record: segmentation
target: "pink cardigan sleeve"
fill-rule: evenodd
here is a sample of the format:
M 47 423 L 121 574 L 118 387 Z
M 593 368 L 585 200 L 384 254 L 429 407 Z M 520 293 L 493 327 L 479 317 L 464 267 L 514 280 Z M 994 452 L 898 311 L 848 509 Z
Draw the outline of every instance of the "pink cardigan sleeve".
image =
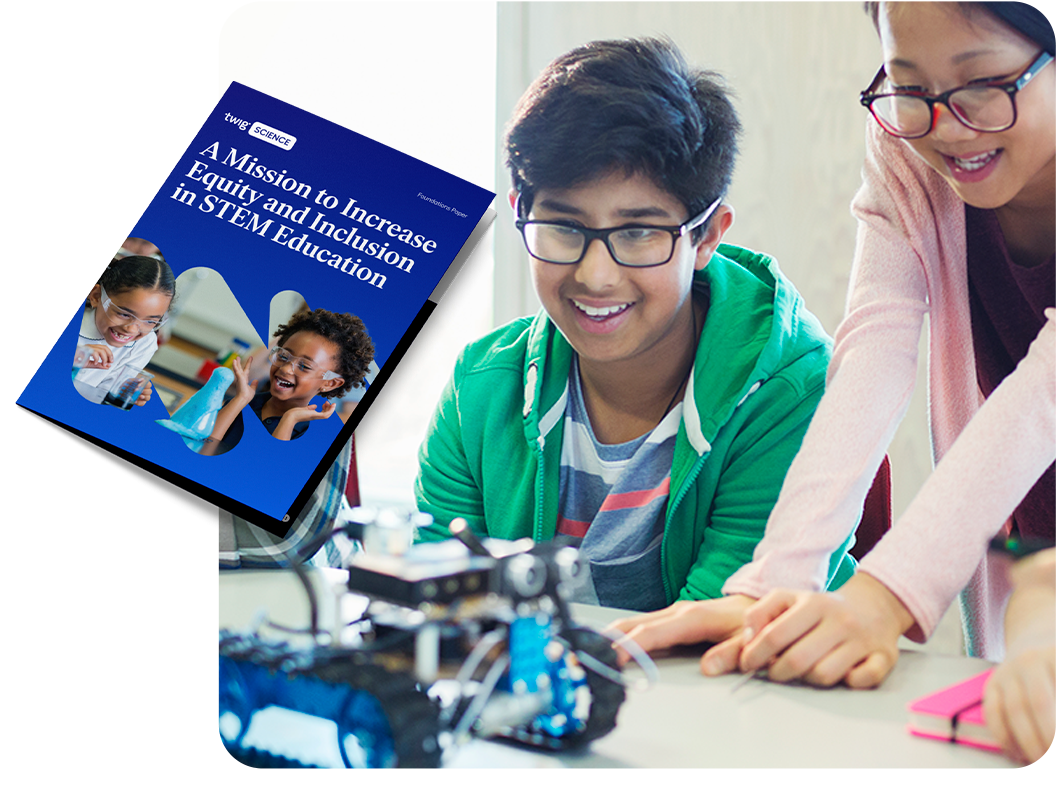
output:
M 1055 458 L 1055 313 L 1049 308 L 1046 323 L 1015 371 L 993 392 L 954 441 L 891 532 L 864 559 L 860 568 L 884 583 L 910 609 L 919 629 L 908 634 L 918 638 L 928 637 L 955 596 L 969 584 L 965 606 L 971 653 L 993 658 L 1002 654 L 1002 614 L 1009 589 L 1003 573 L 990 572 L 986 555 L 988 541 L 1003 528 L 1014 509 Z
M 912 187 L 928 173 L 909 167 L 904 159 L 884 156 L 873 147 L 870 134 L 861 188 L 852 205 L 859 224 L 845 317 L 837 331 L 826 392 L 788 474 L 753 561 L 734 574 L 724 586 L 725 593 L 743 593 L 758 597 L 775 586 L 819 590 L 825 587 L 829 556 L 857 525 L 863 501 L 893 435 L 908 406 L 916 379 L 919 339 L 929 300 L 926 270 L 918 251 L 907 241 L 910 227 L 947 212 L 954 204 L 931 202 L 925 189 Z M 935 250 L 940 241 L 935 237 L 925 244 Z
M 1019 500 L 1054 459 L 1054 320 L 1050 318 L 1026 359 L 981 409 L 973 360 L 966 281 L 964 205 L 945 182 L 901 144 L 871 126 L 861 188 L 852 205 L 858 222 L 857 245 L 845 317 L 838 330 L 827 390 L 788 476 L 753 561 L 730 578 L 723 591 L 758 596 L 776 586 L 822 590 L 829 556 L 856 524 L 865 494 L 909 402 L 915 379 L 918 341 L 925 313 L 930 313 L 930 420 L 936 460 L 948 453 L 891 532 L 864 560 L 861 568 L 886 584 L 909 608 L 918 625 L 908 634 L 918 639 L 929 635 L 956 594 L 969 582 L 981 584 L 974 603 L 1000 605 L 1004 584 L 988 580 L 982 560 L 988 539 L 1000 529 Z M 989 612 L 985 627 L 994 628 L 996 613 Z

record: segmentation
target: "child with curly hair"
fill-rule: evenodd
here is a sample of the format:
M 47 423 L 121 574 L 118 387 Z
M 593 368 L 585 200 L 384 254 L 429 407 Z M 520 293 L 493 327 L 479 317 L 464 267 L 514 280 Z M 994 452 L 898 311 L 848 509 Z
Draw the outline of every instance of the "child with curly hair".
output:
M 352 387 L 361 385 L 374 357 L 374 346 L 361 319 L 351 314 L 317 309 L 294 315 L 286 324 L 280 325 L 274 334 L 279 343 L 269 351 L 269 370 L 267 384 L 258 385 L 249 379 L 249 370 L 236 358 L 234 365 L 236 395 L 219 411 L 210 441 L 221 441 L 242 410 L 248 406 L 257 415 L 273 437 L 282 440 L 295 439 L 303 434 L 313 420 L 327 419 L 335 410 L 334 400 L 348 392 Z M 310 401 L 317 395 L 327 400 L 320 409 Z

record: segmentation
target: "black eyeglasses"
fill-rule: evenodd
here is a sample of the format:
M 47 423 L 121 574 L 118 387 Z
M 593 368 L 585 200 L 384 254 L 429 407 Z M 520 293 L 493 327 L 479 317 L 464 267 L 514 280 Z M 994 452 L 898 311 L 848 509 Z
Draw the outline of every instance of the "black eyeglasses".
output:
M 722 201 L 719 197 L 706 210 L 679 226 L 627 225 L 613 228 L 593 229 L 565 223 L 519 219 L 515 223 L 522 236 L 528 252 L 534 257 L 553 264 L 577 264 L 583 259 L 591 242 L 596 239 L 602 240 L 616 264 L 630 267 L 650 267 L 663 265 L 671 259 L 678 239 L 704 224 Z
M 1015 95 L 1023 88 L 1055 58 L 1044 50 L 1020 76 L 1011 82 L 970 84 L 947 91 L 937 96 L 929 96 L 920 91 L 874 92 L 885 80 L 884 66 L 880 69 L 869 87 L 861 93 L 860 102 L 872 115 L 885 131 L 900 138 L 911 139 L 924 137 L 934 129 L 938 115 L 938 105 L 944 105 L 966 127 L 982 132 L 1000 132 L 1011 128 L 1017 120 Z

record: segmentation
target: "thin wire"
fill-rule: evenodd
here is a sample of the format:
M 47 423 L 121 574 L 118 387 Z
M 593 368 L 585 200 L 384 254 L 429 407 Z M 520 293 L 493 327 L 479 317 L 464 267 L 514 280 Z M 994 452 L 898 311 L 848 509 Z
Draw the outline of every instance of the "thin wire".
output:
M 743 687 L 751 681 L 760 678 L 766 678 L 768 673 L 768 667 L 764 667 L 755 671 L 743 674 L 733 685 L 730 690 L 730 693 L 734 693 Z
M 509 663 L 510 659 L 508 655 L 503 654 L 495 661 L 490 668 L 478 691 L 467 710 L 461 718 L 453 733 L 453 737 L 457 743 L 468 734 L 471 725 L 480 716 L 486 702 L 493 692 L 496 684 Z
M 309 577 L 309 571 L 305 566 L 311 556 L 301 558 L 284 556 L 284 560 L 295 573 L 306 593 L 310 609 L 310 633 L 314 639 L 319 638 L 319 605 L 317 595 Z M 349 536 L 351 528 L 347 526 L 337 526 L 332 522 L 329 529 L 325 529 L 314 538 L 310 540 L 307 547 L 302 550 L 308 555 L 314 554 L 339 533 Z
M 607 665 L 588 653 L 581 650 L 574 650 L 573 652 L 577 657 L 581 664 L 605 679 L 607 679 L 619 685 L 625 685 L 624 675 L 619 671 Z
M 488 651 L 498 644 L 503 642 L 505 638 L 504 631 L 497 629 L 486 634 L 480 639 L 464 661 L 455 678 L 460 687 L 459 696 L 463 696 L 463 690 L 483 660 Z M 458 703 L 458 700 L 443 709 L 440 716 L 442 724 L 447 724 L 455 710 Z
M 660 679 L 658 670 L 656 665 L 643 648 L 633 639 L 624 634 L 609 630 L 602 630 L 598 632 L 623 648 L 643 671 L 646 683 L 644 686 L 641 681 L 634 683 L 625 678 L 623 674 L 600 662 L 592 656 L 592 660 L 604 667 L 608 671 L 617 675 L 617 679 L 597 671 L 602 676 L 627 687 L 647 687 L 658 683 Z M 579 658 L 581 653 L 577 652 Z

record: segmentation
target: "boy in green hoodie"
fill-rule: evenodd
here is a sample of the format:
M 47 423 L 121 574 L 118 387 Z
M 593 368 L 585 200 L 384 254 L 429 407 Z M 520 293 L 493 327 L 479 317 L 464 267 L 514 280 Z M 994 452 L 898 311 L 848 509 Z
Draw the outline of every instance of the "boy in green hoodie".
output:
M 542 313 L 507 324 L 463 350 L 421 448 L 416 493 L 420 509 L 433 515 L 436 524 L 419 532 L 422 540 L 442 539 L 452 518 L 464 517 L 478 537 L 552 539 L 579 546 L 591 572 L 574 599 L 647 612 L 684 600 L 719 598 L 726 578 L 750 559 L 823 390 L 831 340 L 772 258 L 721 242 L 735 214 L 722 200 L 730 183 L 741 125 L 718 75 L 690 68 L 671 41 L 640 39 L 589 43 L 555 60 L 533 83 L 517 105 L 505 139 L 515 222 L 524 240 Z M 831 559 L 832 587 L 852 574 L 851 539 Z

